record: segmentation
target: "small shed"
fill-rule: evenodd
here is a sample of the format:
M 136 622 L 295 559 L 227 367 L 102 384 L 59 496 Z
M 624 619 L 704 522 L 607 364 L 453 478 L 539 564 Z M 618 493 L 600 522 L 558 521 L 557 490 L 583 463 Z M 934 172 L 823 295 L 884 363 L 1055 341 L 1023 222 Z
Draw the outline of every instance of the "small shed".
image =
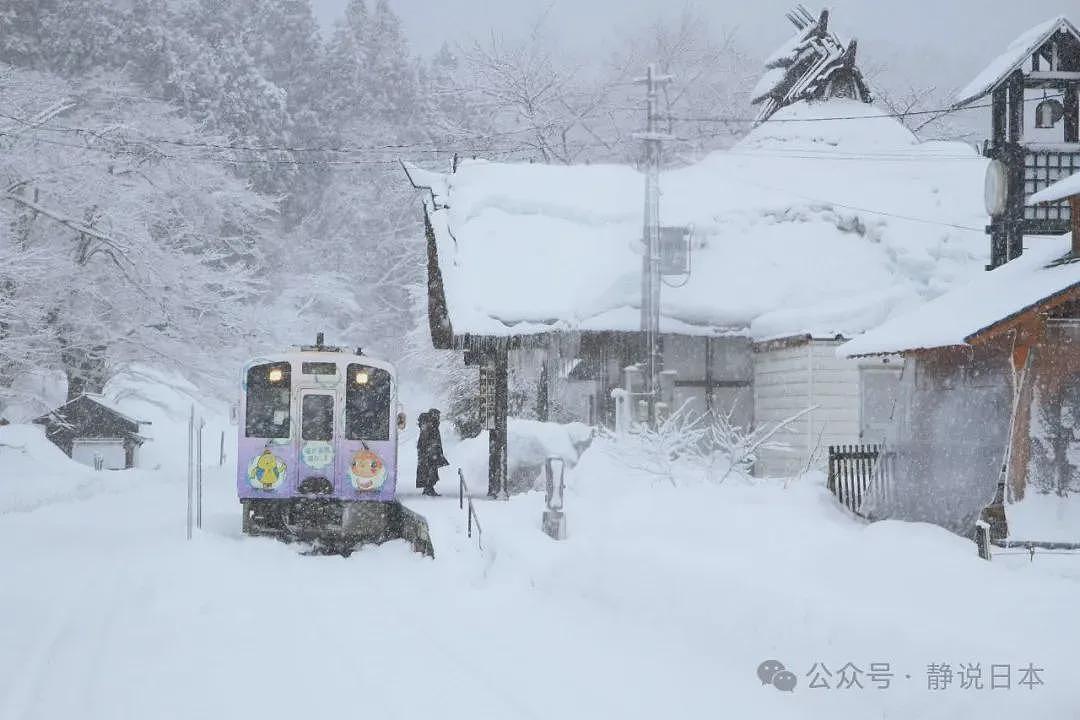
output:
M 138 448 L 147 440 L 139 432 L 141 425 L 149 425 L 149 422 L 133 418 L 119 410 L 101 396 L 84 394 L 37 418 L 32 422 L 44 426 L 46 437 L 75 461 L 99 469 L 119 470 L 135 467 Z

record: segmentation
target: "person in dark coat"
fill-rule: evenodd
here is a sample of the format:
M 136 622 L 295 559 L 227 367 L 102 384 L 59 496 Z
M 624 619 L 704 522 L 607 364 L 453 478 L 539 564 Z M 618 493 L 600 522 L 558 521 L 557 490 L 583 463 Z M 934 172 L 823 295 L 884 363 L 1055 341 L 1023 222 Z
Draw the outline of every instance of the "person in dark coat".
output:
M 439 495 L 433 488 L 439 479 L 438 474 L 438 469 L 449 465 L 449 461 L 444 456 L 439 428 L 440 416 L 440 411 L 436 409 L 431 409 L 418 415 L 418 423 L 420 431 L 417 443 L 417 472 L 416 487 L 424 489 L 422 495 L 433 496 Z

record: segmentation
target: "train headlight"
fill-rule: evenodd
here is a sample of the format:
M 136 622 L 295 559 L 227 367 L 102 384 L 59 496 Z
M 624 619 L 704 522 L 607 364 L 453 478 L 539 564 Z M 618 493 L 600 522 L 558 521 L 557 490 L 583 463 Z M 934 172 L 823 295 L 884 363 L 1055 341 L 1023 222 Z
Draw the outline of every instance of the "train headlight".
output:
M 274 383 L 280 382 L 283 378 L 283 370 L 280 368 L 273 368 L 267 373 L 267 378 L 269 382 Z
M 366 371 L 360 371 L 356 373 L 355 380 L 358 385 L 364 385 L 368 384 L 370 378 Z

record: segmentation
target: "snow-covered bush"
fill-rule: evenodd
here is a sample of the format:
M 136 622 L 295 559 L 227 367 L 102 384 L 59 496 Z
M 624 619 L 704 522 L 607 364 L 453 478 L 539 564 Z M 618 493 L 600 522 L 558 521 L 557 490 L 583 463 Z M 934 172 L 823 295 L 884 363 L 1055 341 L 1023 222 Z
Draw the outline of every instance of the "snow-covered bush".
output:
M 689 400 L 654 428 L 636 423 L 625 433 L 605 433 L 610 442 L 604 445 L 619 462 L 627 468 L 678 484 L 679 478 L 702 477 L 711 482 L 724 482 L 732 473 L 748 477 L 761 449 L 786 449 L 785 444 L 775 439 L 780 432 L 814 409 L 808 408 L 776 424 L 748 429 L 734 423 L 735 408 L 705 416 L 691 410 Z
M 712 421 L 708 428 L 708 440 L 711 452 L 708 456 L 707 472 L 710 478 L 721 482 L 733 472 L 745 475 L 750 473 L 760 450 L 776 450 L 781 451 L 789 449 L 787 444 L 775 438 L 779 433 L 814 409 L 808 408 L 774 425 L 766 425 L 751 429 L 747 429 L 733 422 L 735 407 L 734 405 L 725 413 L 714 413 Z M 722 472 L 717 479 L 717 472 Z
M 664 419 L 654 428 L 644 424 L 634 424 L 626 433 L 605 433 L 611 441 L 604 446 L 624 467 L 667 481 L 674 485 L 678 484 L 677 477 L 686 473 L 697 474 L 707 466 L 708 458 L 703 445 L 709 431 L 702 416 L 691 409 L 688 401 Z

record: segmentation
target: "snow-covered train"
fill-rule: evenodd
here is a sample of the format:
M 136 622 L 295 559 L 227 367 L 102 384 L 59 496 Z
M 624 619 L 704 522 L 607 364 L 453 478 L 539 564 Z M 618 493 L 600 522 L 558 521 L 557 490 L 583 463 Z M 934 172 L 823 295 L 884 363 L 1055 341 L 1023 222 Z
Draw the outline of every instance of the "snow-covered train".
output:
M 254 359 L 245 366 L 239 417 L 237 488 L 243 512 L 243 533 L 312 541 L 346 554 L 358 545 L 400 538 L 409 541 L 417 552 L 434 555 L 426 521 L 396 500 L 398 432 L 406 426 L 398 403 L 395 368 L 389 363 L 324 344 L 321 332 L 315 345 Z

